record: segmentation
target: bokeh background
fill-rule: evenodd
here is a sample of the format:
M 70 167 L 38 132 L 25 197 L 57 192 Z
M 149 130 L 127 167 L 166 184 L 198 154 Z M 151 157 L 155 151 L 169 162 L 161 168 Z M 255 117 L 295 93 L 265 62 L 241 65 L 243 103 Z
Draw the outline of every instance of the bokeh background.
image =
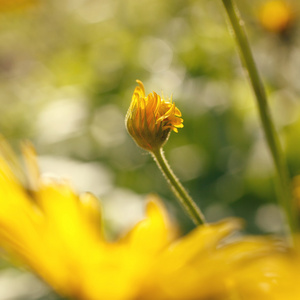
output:
M 221 1 L 152 0 L 0 0 L 0 131 L 17 150 L 22 140 L 30 140 L 36 146 L 42 171 L 49 176 L 62 176 L 70 179 L 78 192 L 91 191 L 102 201 L 107 235 L 113 237 L 127 230 L 143 216 L 146 197 L 149 193 L 156 193 L 162 198 L 174 220 L 178 223 L 183 233 L 188 232 L 193 226 L 176 202 L 166 183 L 149 154 L 137 147 L 125 130 L 124 119 L 138 78 L 144 82 L 147 93 L 155 91 L 173 99 L 182 112 L 185 126 L 178 134 L 173 133 L 165 147 L 165 153 L 174 171 L 199 205 L 209 221 L 216 221 L 225 217 L 236 216 L 246 219 L 246 231 L 252 234 L 266 234 L 282 232 L 281 215 L 276 203 L 274 171 L 261 128 L 254 99 L 246 76 L 241 65 Z M 299 18 L 300 4 L 298 0 L 285 1 L 283 6 L 264 0 L 251 0 L 238 3 L 247 28 L 255 58 L 267 89 L 272 113 L 283 145 L 291 175 L 300 174 L 300 37 Z M 0 300 L 33 299 L 59 299 L 31 274 L 13 268 L 3 259 L 0 272 Z

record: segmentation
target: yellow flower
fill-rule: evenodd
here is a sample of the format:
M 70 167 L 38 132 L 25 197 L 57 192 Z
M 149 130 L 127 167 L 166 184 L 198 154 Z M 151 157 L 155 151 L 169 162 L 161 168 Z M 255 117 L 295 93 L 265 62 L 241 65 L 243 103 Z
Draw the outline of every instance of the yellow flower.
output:
M 275 300 L 296 300 L 300 299 L 300 286 L 299 288 L 300 274 L 299 272 L 300 266 L 299 254 L 294 253 L 283 245 L 282 249 L 282 253 L 278 252 L 255 260 L 244 269 L 237 270 L 233 277 L 236 287 L 236 293 L 239 297 L 236 299 L 252 299 Z
M 178 132 L 178 129 L 183 127 L 181 115 L 180 111 L 170 99 L 170 101 L 166 101 L 154 92 L 146 97 L 144 86 L 141 81 L 137 80 L 138 85 L 135 89 L 133 94 L 132 99 L 126 118 L 126 124 L 128 131 L 138 145 L 144 149 L 151 151 L 161 148 L 167 140 L 171 131 Z
M 38 1 L 36 0 L 0 0 L 0 12 L 3 11 L 21 10 L 28 7 L 38 4 Z
M 291 24 L 294 18 L 293 12 L 290 6 L 286 1 L 282 0 L 272 0 L 266 2 L 261 8 L 259 14 L 259 18 L 261 23 L 264 28 L 268 30 L 276 33 L 280 33 L 285 31 Z
M 237 299 L 252 299 L 275 300 L 279 300 L 283 299 L 288 300 L 296 300 L 300 299 L 300 288 L 299 284 L 300 280 L 300 250 L 299 248 L 300 242 L 299 236 L 294 239 L 295 243 L 293 250 L 287 246 L 285 241 L 279 240 L 276 241 L 276 246 L 272 252 L 267 255 L 256 259 L 250 262 L 245 268 L 241 268 L 232 273 L 232 282 L 234 282 L 236 295 Z M 295 209 L 299 209 L 300 191 L 300 176 L 296 176 L 293 181 L 293 192 L 296 203 Z
M 107 299 L 114 300 L 155 299 L 159 300 L 206 299 L 241 299 L 233 297 L 240 295 L 242 299 L 280 299 L 278 298 L 264 298 L 260 295 L 271 295 L 269 289 L 267 294 L 261 293 L 265 280 L 271 276 L 274 282 L 278 270 L 280 277 L 287 273 L 279 273 L 290 269 L 284 265 L 284 270 L 276 263 L 275 273 L 269 274 L 274 268 L 265 268 L 268 272 L 264 270 L 266 258 L 273 261 L 273 244 L 269 241 L 257 238 L 240 238 L 232 242 L 226 241 L 227 236 L 242 226 L 240 220 L 230 219 L 214 224 L 200 226 L 182 238 L 176 236 L 177 230 L 170 222 L 164 208 L 159 200 L 153 197 L 148 201 L 145 219 L 135 225 L 129 233 L 113 242 L 107 241 L 102 231 L 99 203 L 91 194 L 76 195 L 68 183 L 42 179 L 39 174 L 34 151 L 30 145 L 23 146 L 23 155 L 27 171 L 26 185 L 19 180 L 25 176 L 16 176 L 18 168 L 7 145 L 3 140 L 0 144 L 0 244 L 15 260 L 31 269 L 47 282 L 59 293 L 72 299 L 91 300 Z

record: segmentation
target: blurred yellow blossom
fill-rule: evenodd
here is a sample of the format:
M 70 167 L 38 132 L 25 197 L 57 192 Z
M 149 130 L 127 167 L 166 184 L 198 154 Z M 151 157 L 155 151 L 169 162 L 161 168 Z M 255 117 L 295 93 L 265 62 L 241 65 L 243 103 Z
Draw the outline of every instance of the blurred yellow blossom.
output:
M 284 242 L 279 240 L 276 241 L 276 251 L 272 251 L 269 255 L 255 259 L 246 266 L 237 270 L 233 274 L 233 281 L 236 287 L 235 291 L 239 299 L 245 296 L 249 299 L 280 300 L 282 299 L 289 300 L 296 300 L 300 299 L 300 288 L 299 284 L 300 280 L 300 258 L 299 237 L 295 238 L 295 249 L 288 248 Z M 300 209 L 300 176 L 296 176 L 293 181 L 293 190 L 294 200 L 297 201 L 298 207 Z
M 6 11 L 23 9 L 27 7 L 32 5 L 36 5 L 38 2 L 38 0 L 0 0 L 0 12 L 2 11 Z
M 0 244 L 13 259 L 26 266 L 36 273 L 53 287 L 60 294 L 76 299 L 88 300 L 109 299 L 159 299 L 163 300 L 174 299 L 250 299 L 297 299 L 295 298 L 279 298 L 273 292 L 273 285 L 278 289 L 274 290 L 282 295 L 291 285 L 285 281 L 293 278 L 292 259 L 283 252 L 279 254 L 273 249 L 274 243 L 262 238 L 249 238 L 241 237 L 231 242 L 225 239 L 233 232 L 241 228 L 241 221 L 237 219 L 228 219 L 214 224 L 199 226 L 184 237 L 176 237 L 177 231 L 170 221 L 160 200 L 153 196 L 148 201 L 145 219 L 136 224 L 130 232 L 113 242 L 107 241 L 102 231 L 99 202 L 90 194 L 76 195 L 66 180 L 58 182 L 40 177 L 33 147 L 25 143 L 23 149 L 23 156 L 28 177 L 19 175 L 17 163 L 7 144 L 2 139 L 0 146 Z M 281 287 L 281 277 L 284 283 Z
M 294 18 L 294 14 L 292 9 L 288 2 L 283 0 L 271 0 L 264 3 L 260 9 L 259 14 L 259 18 L 261 23 L 264 28 L 270 31 L 278 33 L 284 32 L 291 24 Z
M 126 118 L 126 124 L 128 131 L 138 145 L 144 149 L 151 151 L 161 148 L 168 138 L 171 131 L 178 132 L 178 128 L 183 128 L 183 121 L 180 111 L 171 100 L 167 101 L 154 92 L 146 97 L 144 86 L 141 81 L 137 80 L 138 85 L 135 89 L 133 94 L 132 99 Z
M 299 271 L 300 267 L 300 253 L 289 250 L 282 244 L 282 251 L 274 252 L 270 255 L 256 259 L 243 269 L 240 269 L 235 272 L 233 280 L 236 285 L 236 294 L 240 296 L 241 299 L 252 299 L 275 300 L 296 300 L 300 299 L 300 286 L 299 288 L 300 275 Z M 246 296 L 248 298 L 242 298 Z

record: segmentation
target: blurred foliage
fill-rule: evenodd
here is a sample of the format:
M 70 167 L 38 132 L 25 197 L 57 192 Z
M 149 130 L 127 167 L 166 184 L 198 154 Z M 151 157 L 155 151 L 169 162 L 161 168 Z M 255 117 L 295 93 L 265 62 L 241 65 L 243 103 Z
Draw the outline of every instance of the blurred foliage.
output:
M 193 226 L 175 202 L 174 198 L 149 155 L 137 147 L 126 132 L 124 125 L 124 117 L 130 102 L 136 79 L 143 80 L 147 92 L 158 91 L 172 97 L 183 114 L 185 128 L 172 135 L 164 151 L 175 171 L 211 222 L 233 214 L 246 219 L 248 232 L 276 232 L 281 230 L 280 219 L 276 205 L 274 172 L 258 119 L 255 103 L 226 22 L 226 17 L 220 2 L 207 0 L 198 1 L 168 0 L 162 1 L 138 0 L 67 0 L 19 1 L 0 1 L 0 95 L 1 107 L 0 130 L 16 147 L 22 139 L 30 139 L 35 145 L 40 156 L 42 170 L 71 177 L 79 191 L 89 189 L 102 199 L 109 230 L 117 231 L 142 215 L 144 195 L 155 192 L 168 202 L 170 209 L 181 223 L 184 232 Z M 294 12 L 288 27 L 279 32 L 269 31 L 260 24 L 260 8 L 267 0 L 239 2 L 257 62 L 267 88 L 274 118 L 285 148 L 290 171 L 293 176 L 300 173 L 300 142 L 298 136 L 300 125 L 300 98 L 299 3 L 295 0 L 288 1 Z

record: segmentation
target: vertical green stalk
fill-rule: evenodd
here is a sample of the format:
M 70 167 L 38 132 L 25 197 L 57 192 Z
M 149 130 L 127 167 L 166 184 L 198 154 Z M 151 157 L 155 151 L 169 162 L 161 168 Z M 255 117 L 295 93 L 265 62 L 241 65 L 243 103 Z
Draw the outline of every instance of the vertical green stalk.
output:
M 241 59 L 245 66 L 256 98 L 260 117 L 267 142 L 269 148 L 271 153 L 278 177 L 278 183 L 279 203 L 284 211 L 288 224 L 290 233 L 294 234 L 297 230 L 297 225 L 296 216 L 290 189 L 290 180 L 286 164 L 275 128 L 271 116 L 267 101 L 267 96 L 255 63 L 250 47 L 244 27 L 244 23 L 241 19 L 237 8 L 233 1 L 234 0 L 222 0 L 224 5 L 232 27 L 240 53 Z
M 171 187 L 175 195 L 179 200 L 179 201 L 187 213 L 191 218 L 196 225 L 201 225 L 205 224 L 205 219 L 202 213 L 193 200 L 189 195 L 177 178 L 174 174 L 167 161 L 164 155 L 162 148 L 160 148 L 150 153 L 153 155 L 153 156 L 157 164 L 161 170 Z

